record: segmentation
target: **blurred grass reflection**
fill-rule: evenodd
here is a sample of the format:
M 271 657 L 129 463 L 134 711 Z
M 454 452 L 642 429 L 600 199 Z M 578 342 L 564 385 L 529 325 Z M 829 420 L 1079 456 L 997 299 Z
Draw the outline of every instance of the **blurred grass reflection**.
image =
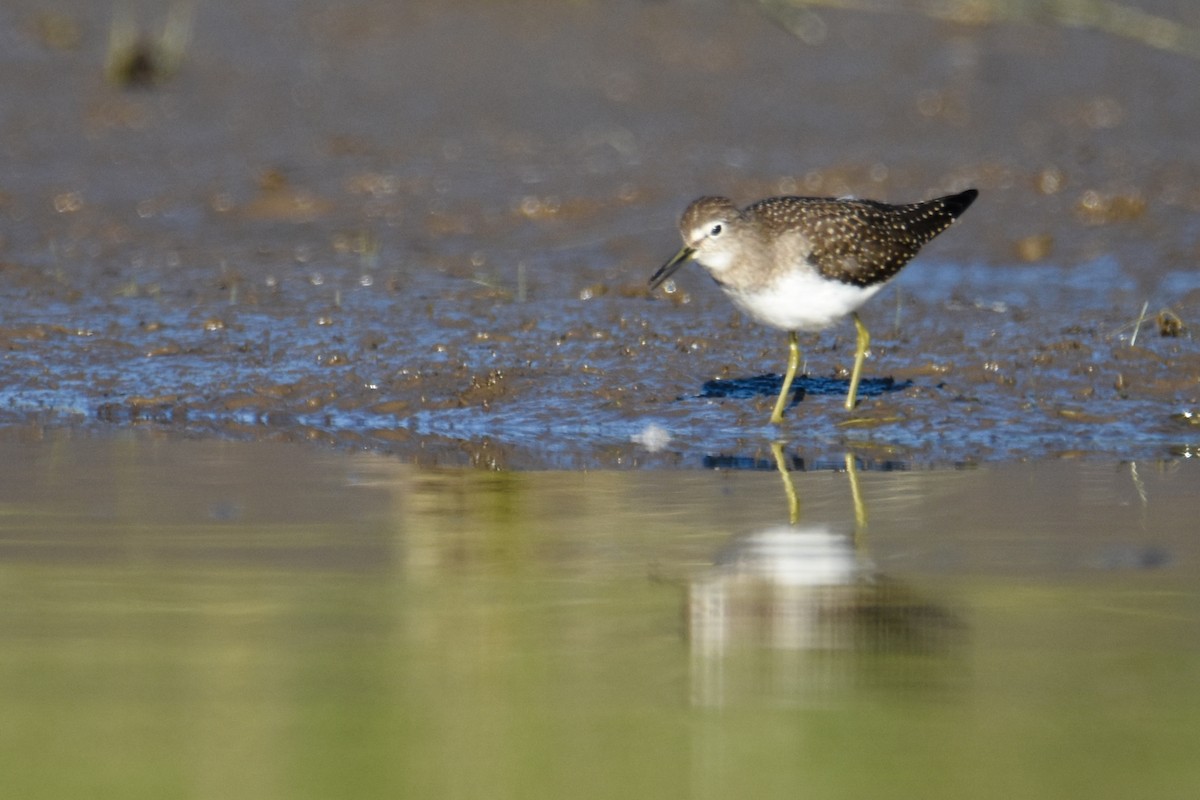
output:
M 92 441 L 65 436 L 0 442 L 0 703 L 0 769 L 10 796 L 293 798 L 343 796 L 486 797 L 796 796 L 1047 797 L 1186 797 L 1199 776 L 1190 749 L 1199 711 L 1195 549 L 1168 520 L 1196 511 L 1191 472 L 1142 470 L 1148 507 L 1125 511 L 1119 470 L 1077 463 L 966 472 L 864 473 L 862 491 L 872 513 L 871 558 L 917 595 L 961 615 L 967 636 L 949 648 L 739 647 L 698 665 L 685 623 L 689 582 L 704 577 L 735 535 L 787 521 L 787 502 L 776 473 L 503 473 L 419 470 L 382 457 L 332 453 L 277 444 L 169 441 L 142 436 Z M 1128 534 L 1127 512 L 1173 557 L 1171 569 L 1066 569 L 1058 555 Z M 796 474 L 806 514 L 822 524 L 854 523 L 853 505 L 843 473 Z M 1070 498 L 1089 529 L 1076 538 L 1040 500 Z M 722 703 L 695 701 L 709 668 L 721 672 Z M 1023 529 L 1002 514 L 1019 497 L 1021 518 L 1050 520 L 1055 527 Z M 931 509 L 959 510 L 978 522 L 964 530 Z M 1053 539 L 1059 548 L 1036 568 L 1036 543 Z M 954 554 L 989 553 L 990 571 Z M 1083 501 L 1111 505 L 1084 513 Z M 975 499 L 993 492 L 996 509 Z

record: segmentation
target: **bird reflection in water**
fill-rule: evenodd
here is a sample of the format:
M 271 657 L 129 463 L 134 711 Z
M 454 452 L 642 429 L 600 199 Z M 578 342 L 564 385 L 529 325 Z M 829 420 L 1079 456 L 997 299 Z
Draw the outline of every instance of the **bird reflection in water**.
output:
M 961 626 L 949 611 L 918 596 L 915 592 L 879 572 L 865 550 L 867 515 L 853 455 L 846 454 L 846 469 L 854 515 L 853 531 L 840 532 L 827 525 L 801 525 L 801 505 L 780 443 L 771 446 L 788 502 L 788 522 L 735 538 L 718 553 L 713 567 L 689 583 L 688 619 L 695 674 L 695 701 L 704 705 L 724 705 L 731 690 L 748 688 L 742 682 L 769 680 L 772 690 L 827 689 L 829 681 L 846 681 L 845 659 L 821 659 L 819 655 L 834 653 L 863 662 L 863 654 L 928 653 L 938 651 Z

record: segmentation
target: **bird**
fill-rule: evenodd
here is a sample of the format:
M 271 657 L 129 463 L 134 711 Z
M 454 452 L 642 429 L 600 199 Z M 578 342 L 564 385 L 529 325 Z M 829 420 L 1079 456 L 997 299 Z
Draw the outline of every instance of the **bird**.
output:
M 895 205 L 867 199 L 786 196 L 763 199 L 740 210 L 729 197 L 703 196 L 690 203 L 681 216 L 679 227 L 684 246 L 649 278 L 650 290 L 657 289 L 689 261 L 699 262 L 738 309 L 757 322 L 789 333 L 789 358 L 782 386 L 769 422 L 779 425 L 800 360 L 799 333 L 823 330 L 850 314 L 856 327 L 856 353 L 844 408 L 853 412 L 870 335 L 857 310 L 897 275 L 925 244 L 946 230 L 979 196 L 974 188 L 921 202 Z

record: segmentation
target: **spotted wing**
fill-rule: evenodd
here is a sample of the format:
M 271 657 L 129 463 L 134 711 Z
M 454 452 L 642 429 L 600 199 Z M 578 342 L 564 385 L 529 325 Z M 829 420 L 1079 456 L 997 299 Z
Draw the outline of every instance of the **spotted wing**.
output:
M 788 223 L 799 229 L 811 245 L 809 259 L 823 276 L 856 286 L 870 286 L 893 278 L 917 253 L 921 247 L 946 229 L 977 197 L 975 189 L 958 194 L 907 205 L 892 205 L 872 201 L 801 198 L 783 198 L 761 204 L 786 201 L 796 205 L 786 214 Z M 756 213 L 777 216 L 771 209 L 759 208 Z

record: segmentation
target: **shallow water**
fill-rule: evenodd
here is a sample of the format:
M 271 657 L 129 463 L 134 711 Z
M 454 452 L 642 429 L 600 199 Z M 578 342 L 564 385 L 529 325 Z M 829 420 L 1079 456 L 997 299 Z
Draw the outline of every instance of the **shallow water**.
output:
M 13 795 L 321 797 L 347 794 L 480 797 L 793 796 L 800 785 L 824 796 L 919 794 L 924 797 L 1188 797 L 1199 776 L 1191 748 L 1199 715 L 1200 552 L 1195 537 L 1197 465 L 1189 461 L 1125 464 L 1067 461 L 948 471 L 820 470 L 793 474 L 800 525 L 791 528 L 786 485 L 777 471 L 503 473 L 414 467 L 377 455 L 316 451 L 304 445 L 177 440 L 143 435 L 100 439 L 8 434 L 0 444 L 0 698 L 0 768 Z

